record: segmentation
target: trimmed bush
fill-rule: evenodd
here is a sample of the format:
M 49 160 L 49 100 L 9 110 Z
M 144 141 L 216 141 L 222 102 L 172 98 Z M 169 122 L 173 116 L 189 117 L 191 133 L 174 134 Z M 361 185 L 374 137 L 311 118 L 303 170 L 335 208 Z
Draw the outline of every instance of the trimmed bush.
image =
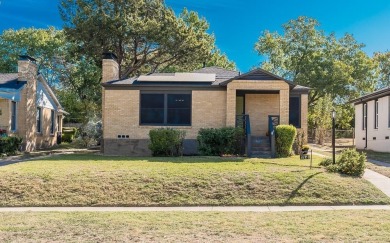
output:
M 360 153 L 354 149 L 349 149 L 342 151 L 336 162 L 338 169 L 339 172 L 343 174 L 354 176 L 362 176 L 364 173 L 366 159 L 366 155 L 364 153 Z
M 197 139 L 199 145 L 198 149 L 202 155 L 212 156 L 233 155 L 237 155 L 241 153 L 241 148 L 242 142 L 244 138 L 244 132 L 242 128 L 228 127 L 222 128 L 206 128 L 200 129 L 198 134 Z
M 279 125 L 275 127 L 276 137 L 276 152 L 278 157 L 282 158 L 291 156 L 292 152 L 292 148 L 297 132 L 296 128 L 294 126 L 290 125 Z
M 332 172 L 340 172 L 338 173 L 354 176 L 359 176 L 361 177 L 364 173 L 365 168 L 366 156 L 364 153 L 360 153 L 354 149 L 348 149 L 343 151 L 342 151 L 336 161 L 336 165 L 335 163 L 334 165 L 332 159 L 328 158 L 321 161 L 319 165 L 324 166 L 326 167 L 327 171 Z
M 0 140 L 0 154 L 13 155 L 19 150 L 20 146 L 22 143 L 22 138 L 20 137 L 1 137 Z
M 149 148 L 152 152 L 152 156 L 182 156 L 183 152 L 183 144 L 185 136 L 185 131 L 182 131 L 170 128 L 161 128 L 159 129 L 154 129 L 150 130 L 149 134 L 150 140 Z
M 77 132 L 77 128 L 73 127 L 64 127 L 62 130 L 62 142 L 64 142 L 71 143 L 75 138 Z

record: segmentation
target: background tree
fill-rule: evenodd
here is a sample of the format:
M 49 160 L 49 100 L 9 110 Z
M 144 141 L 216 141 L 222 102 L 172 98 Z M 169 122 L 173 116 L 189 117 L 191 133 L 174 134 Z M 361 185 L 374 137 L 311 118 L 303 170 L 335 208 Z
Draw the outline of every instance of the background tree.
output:
M 298 84 L 313 88 L 310 94 L 309 101 L 309 117 L 311 120 L 308 125 L 312 128 L 324 129 L 328 128 L 318 120 L 314 119 L 323 105 L 331 99 L 334 107 L 337 107 L 337 127 L 341 129 L 350 129 L 353 125 L 354 111 L 352 105 L 347 103 L 350 100 L 356 98 L 368 92 L 372 92 L 377 84 L 377 63 L 366 54 L 362 49 L 364 45 L 356 41 L 351 34 L 346 34 L 338 39 L 333 32 L 327 36 L 324 31 L 320 30 L 318 21 L 314 19 L 306 17 L 299 17 L 298 19 L 290 21 L 283 25 L 284 32 L 283 35 L 266 31 L 260 36 L 255 48 L 260 55 L 264 55 L 268 58 L 260 65 L 265 69 L 275 73 Z M 330 111 L 326 111 L 329 112 L 320 115 L 324 117 L 330 117 Z
M 342 103 L 359 96 L 366 92 L 372 91 L 376 84 L 376 63 L 361 49 L 365 46 L 357 42 L 349 33 L 340 38 L 336 38 L 335 34 L 326 35 L 323 31 L 319 29 L 319 24 L 317 20 L 306 17 L 299 17 L 298 19 L 290 21 L 283 25 L 284 32 L 283 35 L 266 31 L 261 35 L 255 47 L 259 54 L 267 57 L 266 61 L 262 63 L 262 67 L 273 72 L 298 84 L 310 87 L 314 89 L 311 93 L 309 101 L 311 106 L 320 98 L 324 96 L 329 93 L 335 102 Z
M 65 37 L 62 31 L 56 30 L 53 26 L 46 29 L 24 28 L 17 30 L 10 29 L 4 31 L 0 36 L 0 72 L 8 73 L 11 72 L 17 72 L 17 63 L 19 56 L 27 54 L 37 59 L 38 68 L 40 73 L 44 74 L 49 84 L 52 85 L 58 83 L 58 65 L 59 59 L 64 57 L 66 54 L 66 50 Z
M 63 31 L 55 29 L 53 26 L 46 29 L 24 28 L 17 30 L 6 30 L 0 36 L 0 72 L 8 73 L 11 72 L 17 72 L 17 61 L 20 54 L 27 54 L 37 59 L 38 69 L 44 76 L 59 98 L 61 103 L 70 114 L 66 117 L 66 121 L 70 121 L 85 122 L 87 116 L 100 112 L 101 95 L 100 92 L 101 87 L 100 82 L 101 71 L 92 60 L 85 57 L 70 55 L 75 47 L 72 43 L 68 43 L 65 38 Z
M 178 16 L 160 0 L 122 0 L 112 1 L 90 0 L 61 0 L 60 11 L 64 24 L 64 30 L 69 41 L 78 45 L 78 49 L 76 51 L 94 59 L 96 63 L 100 65 L 101 54 L 106 51 L 111 51 L 117 54 L 120 67 L 121 78 L 132 76 L 140 73 L 153 72 L 174 66 L 178 69 L 185 70 L 209 60 L 213 53 L 215 39 L 213 35 L 207 34 L 208 24 L 204 18 L 200 18 L 197 13 L 184 9 L 182 13 Z
M 378 88 L 390 87 L 390 51 L 386 51 L 388 52 L 380 53 L 381 52 L 374 53 L 374 60 L 378 63 L 379 69 Z

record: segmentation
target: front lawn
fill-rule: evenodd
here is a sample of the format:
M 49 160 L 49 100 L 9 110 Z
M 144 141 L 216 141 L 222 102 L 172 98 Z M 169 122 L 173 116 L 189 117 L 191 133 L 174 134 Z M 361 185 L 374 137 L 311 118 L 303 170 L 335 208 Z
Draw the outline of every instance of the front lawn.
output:
M 0 242 L 7 242 L 388 242 L 390 238 L 390 211 L 366 211 L 328 211 L 306 212 L 269 212 L 265 213 L 241 212 L 151 212 L 133 213 L 129 212 L 111 213 L 62 213 L 58 212 L 44 213 L 0 213 Z
M 297 157 L 282 159 L 252 159 L 207 157 L 159 158 L 142 158 L 108 157 L 96 155 L 64 155 L 41 160 L 19 163 L 0 167 L 0 206 L 145 206 L 214 205 L 293 205 L 370 204 L 390 204 L 389 198 L 364 179 L 344 176 L 337 174 L 327 173 L 324 169 L 317 167 L 309 170 L 309 160 L 301 160 Z M 321 158 L 315 158 L 313 162 L 316 167 Z
M 360 150 L 366 153 L 368 159 L 370 159 L 379 161 L 387 163 L 390 163 L 390 153 L 381 152 L 377 152 L 369 150 Z

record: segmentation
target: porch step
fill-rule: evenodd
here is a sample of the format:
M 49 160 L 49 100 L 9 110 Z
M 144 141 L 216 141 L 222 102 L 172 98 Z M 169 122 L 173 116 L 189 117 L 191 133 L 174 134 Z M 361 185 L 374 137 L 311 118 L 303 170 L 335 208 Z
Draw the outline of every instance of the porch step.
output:
M 267 158 L 271 158 L 272 157 L 270 141 L 269 142 L 269 137 L 263 136 L 252 136 L 251 139 L 251 157 Z

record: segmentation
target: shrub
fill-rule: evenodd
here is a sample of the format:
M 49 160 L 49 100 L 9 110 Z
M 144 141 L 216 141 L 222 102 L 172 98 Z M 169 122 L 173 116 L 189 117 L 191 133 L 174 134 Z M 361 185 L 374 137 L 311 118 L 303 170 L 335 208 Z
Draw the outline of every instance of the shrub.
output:
M 291 155 L 292 151 L 292 146 L 297 132 L 295 127 L 291 125 L 279 125 L 275 127 L 276 135 L 276 152 L 278 157 L 287 157 Z
M 322 160 L 319 164 L 321 166 L 327 167 L 333 163 L 333 160 L 329 158 L 326 158 Z
M 1 137 L 0 140 L 0 154 L 13 155 L 18 151 L 22 143 L 22 138 L 20 137 Z
M 236 155 L 241 153 L 241 147 L 244 136 L 244 132 L 242 128 L 228 127 L 222 128 L 206 128 L 200 129 L 197 138 L 199 146 L 199 150 L 202 155 L 215 156 L 219 156 L 227 154 Z
M 183 146 L 185 135 L 185 131 L 178 130 L 169 128 L 163 129 L 165 128 L 156 129 L 150 130 L 149 134 L 150 140 L 149 148 L 152 152 L 153 156 L 181 156 L 183 153 Z
M 349 149 L 342 151 L 335 164 L 334 165 L 332 159 L 328 158 L 321 161 L 319 165 L 324 166 L 326 167 L 327 171 L 332 172 L 337 172 L 348 175 L 355 176 L 362 176 L 364 173 L 366 159 L 366 155 L 364 153 L 360 153 L 354 149 Z
M 295 153 L 296 154 L 300 154 L 304 145 L 307 141 L 306 140 L 306 135 L 304 130 L 302 129 L 297 129 L 297 132 L 295 140 L 293 144 L 293 149 Z
M 79 129 L 79 134 L 78 138 L 81 143 L 84 147 L 88 147 L 95 144 L 96 145 L 100 144 L 102 137 L 103 132 L 102 131 L 102 123 L 100 118 L 94 117 L 95 118 L 90 118 L 88 122 L 82 125 Z
M 75 138 L 77 132 L 77 128 L 73 127 L 64 127 L 62 130 L 62 142 L 64 142 L 71 143 Z
M 364 153 L 360 153 L 354 149 L 349 149 L 342 151 L 336 163 L 338 168 L 338 171 L 343 174 L 354 176 L 362 176 L 364 173 L 366 159 L 366 155 Z

